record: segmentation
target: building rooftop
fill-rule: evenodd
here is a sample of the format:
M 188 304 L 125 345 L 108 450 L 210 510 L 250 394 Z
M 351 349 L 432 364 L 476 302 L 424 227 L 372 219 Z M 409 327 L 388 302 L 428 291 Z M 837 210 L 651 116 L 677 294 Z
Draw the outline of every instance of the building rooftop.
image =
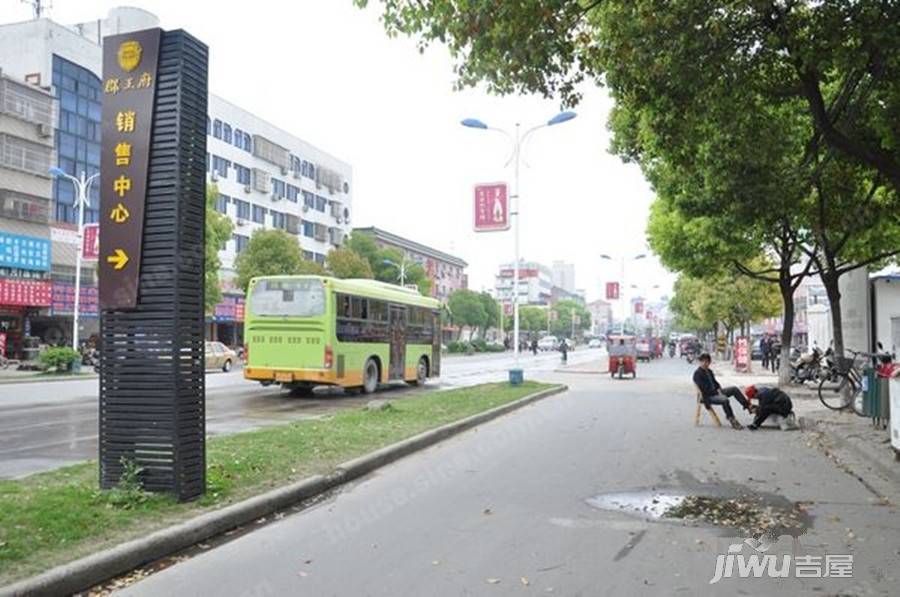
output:
M 376 227 L 375 226 L 354 228 L 352 232 L 359 232 L 372 235 L 378 240 L 401 247 L 405 249 L 426 255 L 439 260 L 447 262 L 462 268 L 467 267 L 468 263 L 460 258 L 416 242 L 397 235 Z

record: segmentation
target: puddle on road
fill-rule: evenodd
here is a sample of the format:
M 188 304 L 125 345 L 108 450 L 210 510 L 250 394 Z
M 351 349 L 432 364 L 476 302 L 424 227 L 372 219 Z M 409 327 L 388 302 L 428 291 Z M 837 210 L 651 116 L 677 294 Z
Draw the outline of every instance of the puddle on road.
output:
M 602 494 L 586 500 L 589 505 L 600 510 L 617 511 L 629 514 L 658 519 L 664 516 L 666 511 L 681 504 L 687 496 L 653 491 L 640 491 L 636 492 L 629 492 Z
M 777 536 L 786 535 L 797 537 L 802 535 L 812 526 L 813 518 L 808 509 L 812 504 L 803 502 L 793 502 L 780 495 L 757 492 L 733 483 L 689 488 L 660 488 L 600 494 L 585 500 L 588 505 L 600 510 L 619 513 L 656 522 L 668 522 L 682 521 L 686 524 L 719 528 L 749 536 L 765 534 Z

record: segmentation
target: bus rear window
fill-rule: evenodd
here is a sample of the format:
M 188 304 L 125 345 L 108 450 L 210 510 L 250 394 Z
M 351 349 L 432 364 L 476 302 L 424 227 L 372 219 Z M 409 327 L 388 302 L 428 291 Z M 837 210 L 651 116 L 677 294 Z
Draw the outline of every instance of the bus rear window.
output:
M 302 279 L 300 280 L 262 280 L 255 284 L 249 298 L 249 309 L 252 314 L 258 316 L 311 317 L 321 316 L 325 313 L 326 293 L 321 280 L 315 279 Z

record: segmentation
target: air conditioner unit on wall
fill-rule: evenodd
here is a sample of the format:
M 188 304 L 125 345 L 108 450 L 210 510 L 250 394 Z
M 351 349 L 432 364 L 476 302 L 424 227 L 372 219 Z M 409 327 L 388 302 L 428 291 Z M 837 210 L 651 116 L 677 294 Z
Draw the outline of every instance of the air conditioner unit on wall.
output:
M 249 185 L 245 185 L 244 187 L 244 191 L 245 193 L 249 193 L 252 191 L 252 187 Z
M 302 178 L 300 177 L 302 176 L 300 171 L 298 170 L 294 170 L 293 173 L 293 178 L 298 179 Z
M 236 224 L 238 227 L 242 227 L 247 225 L 247 221 L 245 219 L 241 218 L 237 218 L 236 223 Z
M 38 132 L 41 137 L 47 138 L 53 136 L 53 126 L 46 124 L 38 124 Z
M 215 182 L 219 180 L 218 170 L 213 170 L 210 177 L 211 179 L 211 181 Z
M 302 206 L 302 210 L 304 213 L 309 211 L 309 205 L 305 204 Z
M 283 166 L 281 166 L 280 169 L 282 175 L 287 175 L 288 171 L 287 167 Z

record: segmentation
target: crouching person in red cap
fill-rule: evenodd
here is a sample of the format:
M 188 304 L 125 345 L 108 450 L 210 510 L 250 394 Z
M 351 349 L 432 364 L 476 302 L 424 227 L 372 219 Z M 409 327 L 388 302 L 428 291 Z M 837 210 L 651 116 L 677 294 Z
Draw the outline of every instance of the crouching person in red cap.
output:
M 792 409 L 792 402 L 789 396 L 780 389 L 772 387 L 758 387 L 751 385 L 744 389 L 746 397 L 751 401 L 749 411 L 756 415 L 753 423 L 747 427 L 751 430 L 756 430 L 771 415 L 780 415 L 783 419 L 781 425 L 782 430 L 796 427 L 795 416 Z M 756 404 L 751 403 L 756 400 Z

